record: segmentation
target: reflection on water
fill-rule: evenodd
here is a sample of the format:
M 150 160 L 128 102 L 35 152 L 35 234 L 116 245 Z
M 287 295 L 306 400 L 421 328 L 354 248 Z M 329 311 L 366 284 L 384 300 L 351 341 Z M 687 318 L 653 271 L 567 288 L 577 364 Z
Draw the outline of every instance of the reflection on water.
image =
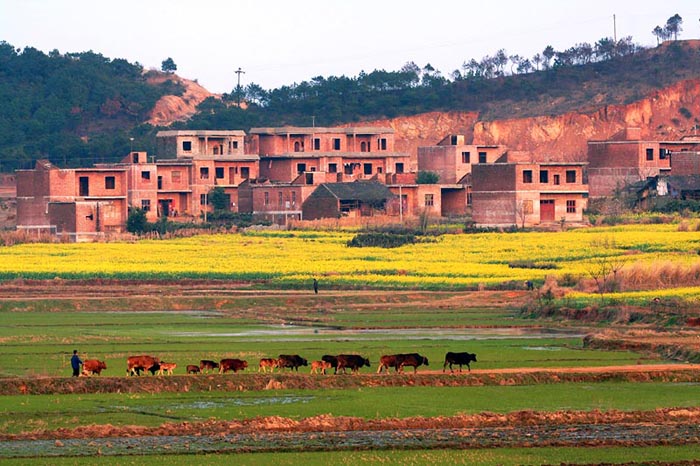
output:
M 281 325 L 235 332 L 172 332 L 167 334 L 172 336 L 197 338 L 206 337 L 236 337 L 258 342 L 271 341 L 306 341 L 331 340 L 339 338 L 351 339 L 355 341 L 368 341 L 397 337 L 407 340 L 480 340 L 524 338 L 522 339 L 543 338 L 579 338 L 585 336 L 579 329 L 556 329 L 536 327 L 454 328 L 396 328 L 374 329 L 343 329 L 323 327 L 309 327 Z

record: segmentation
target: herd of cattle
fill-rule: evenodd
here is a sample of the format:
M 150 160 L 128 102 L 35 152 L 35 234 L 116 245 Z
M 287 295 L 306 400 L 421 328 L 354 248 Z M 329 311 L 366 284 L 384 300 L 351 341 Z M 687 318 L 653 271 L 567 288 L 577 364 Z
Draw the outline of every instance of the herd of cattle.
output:
M 335 373 L 345 373 L 348 368 L 354 375 L 363 367 L 370 367 L 369 359 L 353 354 L 341 354 L 339 355 L 325 355 L 319 360 L 311 362 L 309 371 L 313 374 L 317 373 L 326 374 L 327 370 L 333 369 Z M 158 357 L 146 355 L 128 356 L 126 374 L 140 376 L 142 372 L 149 372 L 154 375 L 172 374 L 178 364 L 161 361 Z M 379 361 L 377 373 L 388 372 L 392 367 L 396 373 L 403 373 L 405 367 L 412 367 L 415 374 L 418 367 L 423 365 L 428 366 L 428 359 L 417 353 L 408 353 L 404 354 L 382 355 Z M 217 371 L 221 374 L 231 371 L 235 373 L 248 367 L 248 361 L 232 358 L 226 358 L 218 362 L 210 360 L 201 360 L 199 365 L 186 365 L 186 374 L 197 374 Z M 286 368 L 298 372 L 299 367 L 309 366 L 308 361 L 298 355 L 286 355 L 282 354 L 277 358 L 264 358 L 259 361 L 258 372 L 274 371 L 275 368 L 282 371 Z M 465 364 L 470 372 L 470 362 L 477 362 L 476 354 L 465 352 L 448 352 L 445 356 L 443 372 L 449 367 L 452 374 L 454 365 L 458 366 L 461 373 Z M 94 359 L 84 361 L 83 368 L 83 375 L 87 376 L 95 374 L 100 375 L 101 371 L 107 368 L 104 362 Z

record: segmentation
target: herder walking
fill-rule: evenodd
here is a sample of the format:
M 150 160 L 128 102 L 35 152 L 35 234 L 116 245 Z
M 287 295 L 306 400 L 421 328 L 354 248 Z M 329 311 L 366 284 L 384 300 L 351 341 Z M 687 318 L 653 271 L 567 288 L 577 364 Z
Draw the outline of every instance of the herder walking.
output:
M 79 377 L 80 373 L 80 367 L 83 363 L 83 362 L 80 358 L 77 350 L 73 350 L 73 355 L 71 359 L 71 364 L 73 371 L 72 377 Z

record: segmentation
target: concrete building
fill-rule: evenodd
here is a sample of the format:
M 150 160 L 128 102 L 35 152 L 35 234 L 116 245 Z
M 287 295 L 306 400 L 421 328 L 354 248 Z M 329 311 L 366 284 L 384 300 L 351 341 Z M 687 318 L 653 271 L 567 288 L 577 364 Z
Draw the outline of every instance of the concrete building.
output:
M 586 163 L 572 163 L 560 162 L 538 163 L 508 162 L 505 158 L 496 163 L 476 165 L 473 169 L 472 198 L 472 217 L 478 226 L 529 226 L 563 221 L 576 223 L 583 221 L 583 211 L 587 207 L 588 191 L 584 169 Z

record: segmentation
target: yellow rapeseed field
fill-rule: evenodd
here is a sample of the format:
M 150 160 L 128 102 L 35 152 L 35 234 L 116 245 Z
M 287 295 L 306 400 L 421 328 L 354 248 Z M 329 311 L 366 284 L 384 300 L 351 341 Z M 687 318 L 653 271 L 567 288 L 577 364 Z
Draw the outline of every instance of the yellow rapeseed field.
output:
M 659 225 L 631 225 L 601 228 L 580 229 L 554 233 L 541 232 L 464 234 L 437 236 L 434 241 L 390 249 L 376 248 L 352 248 L 345 246 L 355 233 L 345 232 L 267 231 L 225 235 L 205 235 L 173 240 L 147 240 L 130 243 L 30 244 L 0 247 L 0 278 L 78 278 L 101 277 L 130 278 L 209 278 L 266 279 L 274 286 L 296 286 L 308 282 L 314 275 L 328 284 L 386 287 L 414 287 L 438 289 L 472 287 L 481 284 L 489 286 L 509 281 L 544 280 L 546 275 L 584 277 L 602 256 L 639 267 L 650 267 L 659 261 L 690 266 L 699 262 L 700 236 L 697 232 L 679 231 L 676 224 Z

